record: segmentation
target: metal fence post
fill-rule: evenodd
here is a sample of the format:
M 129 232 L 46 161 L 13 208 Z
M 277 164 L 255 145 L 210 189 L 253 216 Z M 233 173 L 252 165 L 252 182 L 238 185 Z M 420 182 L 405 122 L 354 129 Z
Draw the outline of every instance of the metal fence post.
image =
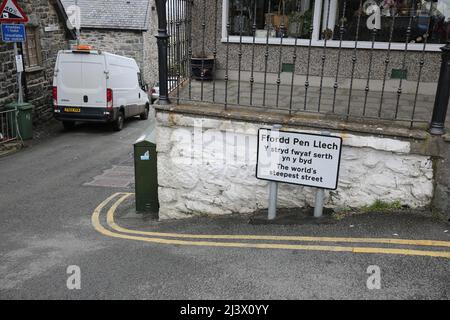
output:
M 450 40 L 448 40 L 446 45 L 441 48 L 442 52 L 442 60 L 439 79 L 435 102 L 432 119 L 430 127 L 430 133 L 434 135 L 441 135 L 445 133 L 445 124 L 449 101 L 450 95 Z
M 167 0 L 156 0 L 156 4 L 158 19 L 158 34 L 156 35 L 158 47 L 158 56 L 159 78 L 159 86 L 160 90 L 159 95 L 159 103 L 163 105 L 170 104 L 168 89 L 168 62 L 167 58 L 168 50 L 168 42 L 170 37 L 167 31 Z
M 268 216 L 268 220 L 272 220 L 276 219 L 277 211 L 278 186 L 278 183 L 274 181 L 270 181 L 269 184 L 269 199 Z M 278 133 L 282 127 L 283 126 L 279 124 L 275 124 L 272 128 L 272 131 Z M 279 143 L 277 141 L 277 147 L 279 147 Z
M 314 215 L 315 218 L 319 218 L 323 217 L 323 213 L 325 197 L 325 190 L 321 188 L 318 188 L 316 192 L 315 200 Z M 329 136 L 331 133 L 328 131 L 322 131 L 321 134 L 325 136 Z

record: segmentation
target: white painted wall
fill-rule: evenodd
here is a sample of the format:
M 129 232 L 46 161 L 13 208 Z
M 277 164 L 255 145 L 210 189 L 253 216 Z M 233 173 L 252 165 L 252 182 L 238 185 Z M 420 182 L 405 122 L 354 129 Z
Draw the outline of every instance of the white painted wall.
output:
M 184 218 L 200 214 L 220 215 L 235 213 L 251 213 L 258 209 L 267 208 L 268 188 L 267 182 L 255 179 L 256 165 L 257 131 L 260 127 L 269 127 L 253 123 L 192 117 L 178 114 L 157 113 L 158 175 L 159 185 L 160 219 Z M 410 142 L 371 136 L 340 134 L 344 141 L 339 187 L 336 191 L 327 191 L 326 207 L 359 207 L 372 204 L 377 198 L 387 202 L 399 201 L 403 204 L 413 207 L 422 207 L 430 204 L 433 193 L 433 174 L 432 163 L 429 157 L 410 154 Z M 279 207 L 287 208 L 314 205 L 314 189 L 286 184 L 280 186 L 279 199 Z M 300 131 L 293 128 L 282 128 L 289 131 Z M 315 132 L 308 129 L 301 132 Z

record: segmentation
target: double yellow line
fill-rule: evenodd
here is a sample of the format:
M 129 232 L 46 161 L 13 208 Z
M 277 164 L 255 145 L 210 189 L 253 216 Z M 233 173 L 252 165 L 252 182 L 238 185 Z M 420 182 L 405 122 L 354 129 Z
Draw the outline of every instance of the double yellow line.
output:
M 286 242 L 290 241 L 324 243 L 353 243 L 402 245 L 432 247 L 450 248 L 450 242 L 444 241 L 376 238 L 360 238 L 326 237 L 282 236 L 248 235 L 206 235 L 151 232 L 140 231 L 123 228 L 116 223 L 114 219 L 114 215 L 118 207 L 127 199 L 134 194 L 130 193 L 115 193 L 109 197 L 98 206 L 93 213 L 92 218 L 92 224 L 97 231 L 106 236 L 110 237 L 158 244 L 171 245 L 215 247 L 242 248 L 269 249 L 299 250 L 310 251 L 326 251 L 375 254 L 386 254 L 435 257 L 446 258 L 450 259 L 450 251 L 435 251 L 395 248 L 356 247 L 352 246 L 306 245 L 279 243 L 226 242 L 211 241 L 214 240 L 234 240 L 271 241 Z M 104 208 L 115 198 L 117 198 L 108 211 L 106 217 L 106 222 L 111 230 L 104 227 L 100 221 L 100 216 Z M 196 239 L 196 241 L 181 240 L 179 239 Z M 199 240 L 211 240 L 209 241 L 197 241 Z

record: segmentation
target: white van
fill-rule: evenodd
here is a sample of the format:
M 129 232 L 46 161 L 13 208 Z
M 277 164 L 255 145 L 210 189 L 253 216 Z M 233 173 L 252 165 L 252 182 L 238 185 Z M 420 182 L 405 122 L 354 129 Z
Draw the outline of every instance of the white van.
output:
M 76 122 L 95 122 L 112 123 L 114 130 L 118 131 L 122 130 L 126 118 L 139 116 L 144 120 L 148 119 L 150 104 L 147 85 L 143 83 L 139 67 L 134 59 L 120 56 L 104 52 L 91 50 L 90 46 L 79 46 L 74 50 L 65 50 L 58 53 L 55 69 L 53 84 L 53 101 L 55 118 L 61 121 L 66 129 L 72 128 Z

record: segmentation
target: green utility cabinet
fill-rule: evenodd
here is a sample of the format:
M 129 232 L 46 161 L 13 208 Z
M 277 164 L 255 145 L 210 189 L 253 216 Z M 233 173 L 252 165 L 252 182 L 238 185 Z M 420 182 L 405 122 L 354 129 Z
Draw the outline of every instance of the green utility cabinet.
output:
M 16 128 L 16 122 L 18 125 L 20 136 L 24 140 L 28 140 L 33 138 L 33 131 L 32 116 L 34 105 L 27 103 L 19 103 L 15 102 L 7 105 L 6 108 L 8 110 L 16 110 L 17 123 L 15 118 L 10 120 L 13 122 L 9 124 L 14 131 Z
M 154 129 L 152 129 L 146 132 L 138 139 L 134 145 L 135 175 L 135 188 L 136 210 L 139 213 L 149 212 L 158 213 L 159 209 L 157 170 L 157 154 L 156 149 Z

